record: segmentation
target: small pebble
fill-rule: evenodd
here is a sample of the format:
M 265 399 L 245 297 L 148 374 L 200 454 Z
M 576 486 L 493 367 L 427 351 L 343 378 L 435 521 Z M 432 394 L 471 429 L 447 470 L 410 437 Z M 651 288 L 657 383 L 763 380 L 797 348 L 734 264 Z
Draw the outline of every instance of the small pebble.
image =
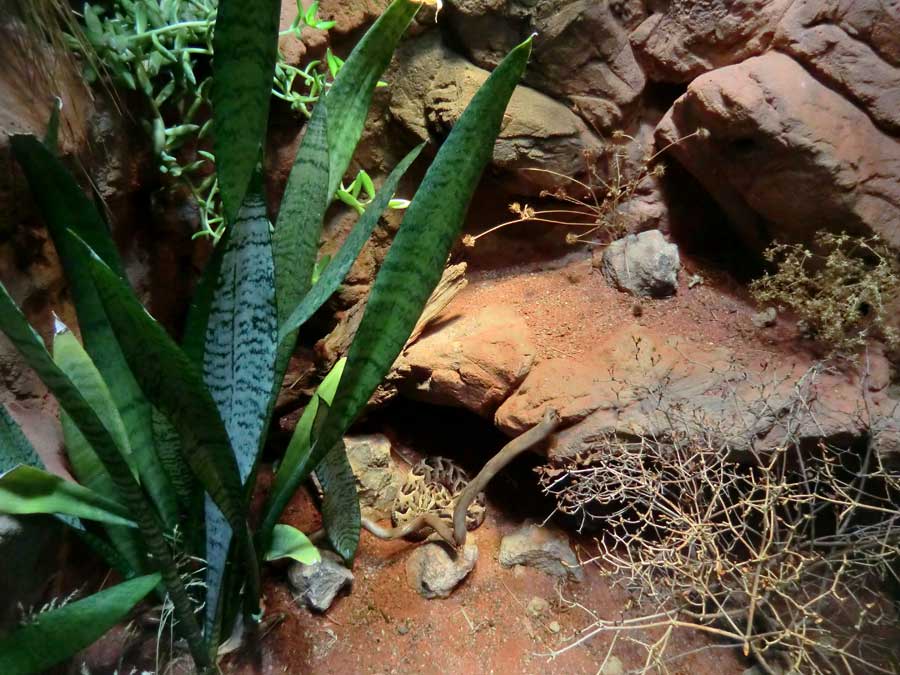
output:
M 561 627 L 559 623 L 557 621 L 553 621 L 548 625 L 548 629 L 553 633 L 558 633 L 561 631 Z
M 549 603 L 544 599 L 540 597 L 534 596 L 528 603 L 526 610 L 529 615 L 536 618 L 545 613 L 549 608 Z
M 397 632 L 401 635 L 405 635 L 409 632 L 410 628 L 407 622 L 401 622 L 397 627 Z

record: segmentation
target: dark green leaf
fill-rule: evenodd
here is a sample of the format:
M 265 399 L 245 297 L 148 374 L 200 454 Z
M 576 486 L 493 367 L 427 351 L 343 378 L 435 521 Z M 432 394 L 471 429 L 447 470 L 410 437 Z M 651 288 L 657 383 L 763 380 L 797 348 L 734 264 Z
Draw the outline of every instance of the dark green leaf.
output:
M 530 38 L 510 53 L 490 76 L 469 104 L 438 153 L 406 213 L 400 229 L 376 278 L 360 325 L 350 349 L 346 368 L 329 414 L 314 444 L 305 473 L 336 446 L 390 368 L 406 342 L 441 275 L 451 247 L 459 232 L 469 201 L 484 168 L 491 156 L 494 141 L 499 131 L 506 105 L 525 68 L 532 44 Z
M 277 0 L 219 0 L 213 42 L 213 78 L 211 95 L 216 164 L 226 222 L 230 225 L 238 213 L 258 161 L 267 126 L 272 84 L 277 56 L 278 24 L 281 3 Z
M 89 246 L 120 278 L 125 279 L 120 259 L 102 215 L 61 163 L 35 137 L 17 136 L 10 141 L 17 160 L 22 166 L 32 191 L 36 196 L 45 223 L 52 237 L 70 285 L 85 348 L 100 372 L 119 411 L 142 482 L 150 495 L 167 528 L 172 528 L 177 521 L 177 504 L 168 477 L 158 459 L 153 442 L 151 408 L 143 396 L 122 354 L 87 271 L 87 262 L 84 250 L 70 234 L 70 230 Z
M 326 301 L 336 291 L 367 241 L 396 190 L 401 178 L 412 163 L 418 156 L 423 146 L 421 145 L 411 151 L 395 168 L 387 178 L 381 190 L 359 219 L 336 255 L 327 266 L 316 284 L 306 294 L 280 328 L 279 339 L 289 339 Z
M 340 68 L 336 78 L 327 94 L 317 107 L 327 107 L 328 119 L 327 131 L 329 154 L 329 200 L 336 191 L 349 164 L 363 130 L 374 90 L 382 73 L 387 68 L 397 44 L 419 8 L 419 4 L 413 0 L 394 0 L 358 43 Z
M 339 442 L 317 465 L 315 471 L 323 490 L 322 515 L 324 528 L 334 550 L 348 562 L 352 560 L 358 546 L 361 523 L 361 514 L 356 479 L 348 460 L 343 442 Z
M 0 641 L 0 671 L 6 675 L 27 675 L 43 672 L 93 643 L 114 626 L 125 618 L 132 609 L 136 605 L 160 583 L 160 574 L 152 574 L 130 580 L 86 598 L 40 614 L 24 625 L 14 630 Z
M 324 106 L 318 105 L 307 127 L 290 174 L 278 217 L 273 239 L 273 253 L 276 276 L 276 294 L 278 309 L 278 326 L 283 324 L 292 308 L 296 306 L 308 292 L 310 288 L 325 211 L 330 200 L 328 189 L 328 154 L 326 132 L 327 112 Z M 276 360 L 274 399 L 281 384 L 296 338 L 296 331 L 280 341 Z
M 124 353 L 145 395 L 169 420 L 178 432 L 186 461 L 236 534 L 248 578 L 250 597 L 258 597 L 258 568 L 246 520 L 246 504 L 236 461 L 223 422 L 196 366 L 140 304 L 125 284 L 98 258 L 91 257 L 88 264 L 100 297 Z
M 22 465 L 0 476 L 0 512 L 14 515 L 33 514 L 63 514 L 110 524 L 134 527 L 135 523 L 124 506 L 89 489 L 55 475 L 34 467 Z

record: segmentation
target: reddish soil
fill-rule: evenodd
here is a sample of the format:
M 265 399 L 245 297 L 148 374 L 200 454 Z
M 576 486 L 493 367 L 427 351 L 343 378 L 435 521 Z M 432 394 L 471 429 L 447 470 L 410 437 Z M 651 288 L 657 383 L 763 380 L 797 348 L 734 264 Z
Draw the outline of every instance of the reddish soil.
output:
M 317 615 L 297 606 L 282 575 L 270 577 L 265 587 L 268 617 L 282 617 L 263 640 L 260 661 L 254 669 L 246 663 L 229 669 L 233 672 L 288 673 L 538 673 L 595 674 L 609 652 L 620 660 L 626 670 L 643 666 L 647 652 L 620 638 L 610 652 L 611 638 L 602 634 L 570 648 L 592 622 L 592 613 L 603 619 L 627 618 L 635 600 L 626 592 L 611 585 L 598 568 L 589 567 L 583 583 L 558 584 L 554 578 L 529 568 L 503 569 L 497 560 L 501 537 L 522 524 L 507 517 L 498 504 L 491 504 L 485 524 L 469 535 L 480 549 L 475 569 L 448 599 L 424 600 L 406 583 L 405 562 L 416 542 L 381 542 L 364 531 L 353 570 L 355 578 L 352 594 L 339 598 L 325 615 Z M 735 650 L 711 649 L 669 664 L 671 672 L 709 675 L 740 674 L 747 666 Z M 675 636 L 671 654 L 680 653 L 711 645 L 703 636 L 685 633 Z M 537 618 L 527 611 L 528 602 L 538 596 L 551 606 Z M 584 538 L 576 548 L 587 557 L 592 543 Z M 658 637 L 643 633 L 632 636 L 645 641 Z

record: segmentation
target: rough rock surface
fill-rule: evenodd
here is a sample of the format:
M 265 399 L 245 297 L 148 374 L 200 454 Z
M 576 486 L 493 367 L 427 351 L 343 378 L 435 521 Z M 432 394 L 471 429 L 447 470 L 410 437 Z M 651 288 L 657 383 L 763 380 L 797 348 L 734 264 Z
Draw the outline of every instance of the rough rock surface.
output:
M 538 34 L 525 78 L 526 83 L 544 93 L 567 102 L 595 128 L 610 132 L 622 122 L 625 112 L 632 108 L 643 91 L 645 78 L 632 53 L 627 28 L 643 11 L 635 2 L 597 2 L 593 0 L 541 0 L 525 3 L 490 0 L 450 0 L 447 4 L 447 19 L 455 39 L 476 64 L 484 68 L 494 68 L 509 50 L 532 33 Z
M 512 96 L 493 154 L 493 166 L 504 174 L 507 185 L 523 194 L 536 194 L 542 189 L 554 188 L 564 184 L 564 180 L 549 174 L 522 170 L 526 168 L 546 169 L 567 176 L 577 176 L 585 171 L 583 153 L 587 151 L 599 154 L 601 144 L 578 116 L 557 100 L 528 87 L 518 86 Z M 487 79 L 489 72 L 474 65 L 442 44 L 439 34 L 430 33 L 400 45 L 394 64 L 385 77 L 391 82 L 389 111 L 404 129 L 419 140 L 437 139 L 446 135 L 482 83 Z
M 303 602 L 310 608 L 319 612 L 326 612 L 340 591 L 351 586 L 354 579 L 352 572 L 343 565 L 340 556 L 330 551 L 321 551 L 321 562 L 310 565 L 297 562 L 291 565 L 288 574 L 289 581 L 296 593 L 296 599 Z
M 391 441 L 382 434 L 369 434 L 371 435 L 349 436 L 344 438 L 348 460 L 356 478 L 358 494 L 364 517 L 380 520 L 389 517 L 396 494 L 402 482 L 401 478 L 395 467 L 391 454 Z
M 896 134 L 900 132 L 900 53 L 900 3 L 884 0 L 794 0 L 779 25 L 774 44 L 780 50 L 788 53 L 829 86 L 843 93 L 869 113 L 875 123 Z
M 652 14 L 631 34 L 631 41 L 636 54 L 649 78 L 665 82 L 688 82 L 699 75 L 720 67 L 733 64 L 763 52 L 772 41 L 778 21 L 792 0 L 676 0 L 665 3 L 663 11 Z
M 473 569 L 478 557 L 478 547 L 474 544 L 467 544 L 461 552 L 453 552 L 445 543 L 431 542 L 417 547 L 410 555 L 406 564 L 406 576 L 408 584 L 421 595 L 426 598 L 446 598 Z
M 577 581 L 583 580 L 584 574 L 570 545 L 567 535 L 559 529 L 533 524 L 526 524 L 514 533 L 503 537 L 500 547 L 499 560 L 504 567 L 522 565 L 534 568 L 555 577 Z
M 535 349 L 530 331 L 522 317 L 510 308 L 492 307 L 479 312 L 442 320 L 440 328 L 426 334 L 408 348 L 395 364 L 396 386 L 401 393 L 409 397 L 440 405 L 463 407 L 483 416 L 492 416 L 497 407 L 509 396 L 528 373 L 534 360 Z
M 747 243 L 759 247 L 771 239 L 810 242 L 816 230 L 875 232 L 895 247 L 900 247 L 900 142 L 878 129 L 864 112 L 815 79 L 788 55 L 770 53 L 700 76 L 689 85 L 687 93 L 678 100 L 657 128 L 658 141 L 664 145 L 703 127 L 711 132 L 682 141 L 669 150 L 715 197 Z
M 548 451 L 551 456 L 572 456 L 598 449 L 613 435 L 623 438 L 646 437 L 664 441 L 675 435 L 702 438 L 741 455 L 772 449 L 786 436 L 782 424 L 792 409 L 806 411 L 792 416 L 793 432 L 800 440 L 853 438 L 865 433 L 864 423 L 859 413 L 861 382 L 845 373 L 810 372 L 808 364 L 786 362 L 763 373 L 749 373 L 730 349 L 680 337 L 663 335 L 634 323 L 617 330 L 603 346 L 586 359 L 552 358 L 537 364 L 515 394 L 501 406 L 494 421 L 512 437 L 538 423 L 546 406 L 557 408 L 563 420 L 563 428 L 551 440 Z M 893 416 L 884 423 L 900 429 L 900 411 L 889 401 L 872 400 L 873 414 Z
M 677 245 L 667 242 L 660 230 L 652 230 L 630 235 L 611 243 L 604 249 L 601 258 L 600 269 L 610 285 L 639 297 L 651 297 L 656 298 L 670 296 L 677 291 L 680 260 Z

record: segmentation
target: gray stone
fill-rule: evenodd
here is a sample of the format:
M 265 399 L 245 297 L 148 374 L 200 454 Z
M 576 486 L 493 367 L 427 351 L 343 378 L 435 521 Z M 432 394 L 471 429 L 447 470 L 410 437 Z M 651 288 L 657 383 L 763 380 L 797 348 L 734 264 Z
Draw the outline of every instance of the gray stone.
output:
M 756 313 L 751 316 L 751 321 L 755 327 L 760 329 L 773 326 L 777 323 L 777 311 L 774 307 L 770 307 L 760 312 Z
M 559 529 L 532 524 L 526 524 L 514 533 L 502 538 L 498 561 L 505 567 L 520 565 L 534 568 L 552 576 L 577 581 L 583 580 L 584 574 L 564 532 Z
M 349 462 L 356 479 L 360 503 L 364 517 L 379 520 L 389 517 L 397 491 L 402 482 L 391 456 L 391 442 L 383 433 L 348 437 L 344 439 Z
M 517 86 L 511 98 L 493 152 L 492 165 L 502 176 L 507 187 L 519 195 L 538 195 L 541 191 L 571 186 L 565 176 L 576 177 L 586 172 L 584 152 L 600 157 L 603 145 L 582 120 L 556 97 L 551 97 L 525 86 Z M 384 79 L 391 81 L 389 115 L 416 139 L 438 143 L 446 136 L 478 89 L 490 74 L 443 45 L 438 34 L 428 34 L 407 41 L 398 48 L 394 64 Z
M 455 552 L 445 544 L 437 542 L 431 542 L 418 547 L 407 560 L 406 573 L 408 584 L 422 596 L 429 599 L 436 598 L 446 598 L 473 569 L 478 557 L 478 547 L 473 544 L 467 544 L 462 552 Z
M 610 244 L 603 252 L 600 266 L 604 276 L 609 283 L 620 290 L 629 292 L 638 297 L 666 297 L 677 292 L 677 278 L 680 267 L 680 260 L 677 246 L 667 242 L 660 230 L 650 230 L 639 234 L 631 234 Z
M 594 0 L 540 0 L 532 2 L 497 2 L 493 0 L 448 0 L 447 23 L 456 41 L 479 67 L 493 69 L 508 51 L 529 34 L 538 33 L 525 77 L 526 84 L 561 101 L 566 101 L 594 127 L 607 131 L 620 127 L 629 110 L 633 109 L 644 88 L 645 76 L 634 56 L 629 41 L 629 29 L 645 16 L 644 8 L 633 2 L 598 2 Z
M 330 607 L 338 593 L 344 589 L 351 587 L 354 579 L 352 572 L 343 565 L 339 556 L 331 551 L 322 551 L 320 562 L 310 565 L 297 562 L 292 565 L 288 573 L 289 580 L 296 592 L 295 598 L 298 602 L 302 601 L 310 608 L 319 612 L 324 612 Z

